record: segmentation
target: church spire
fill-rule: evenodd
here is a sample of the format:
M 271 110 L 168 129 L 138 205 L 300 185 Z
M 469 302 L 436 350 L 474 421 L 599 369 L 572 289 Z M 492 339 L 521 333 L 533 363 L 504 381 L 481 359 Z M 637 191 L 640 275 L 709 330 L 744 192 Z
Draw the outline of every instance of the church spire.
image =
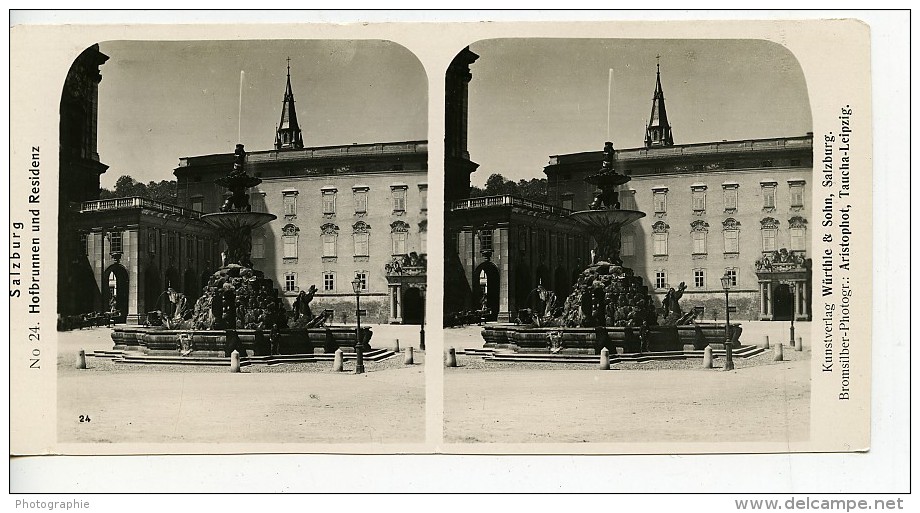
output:
M 301 130 L 298 123 L 295 107 L 295 103 L 291 85 L 290 72 L 290 58 L 287 58 L 287 78 L 280 123 L 276 131 L 275 144 L 275 149 L 302 149 L 304 145 Z
M 661 85 L 660 72 L 660 55 L 657 55 L 658 60 L 656 76 L 656 88 L 654 93 L 650 120 L 646 130 L 645 143 L 645 147 L 662 146 L 670 146 L 674 145 L 671 127 L 668 121 L 663 90 Z

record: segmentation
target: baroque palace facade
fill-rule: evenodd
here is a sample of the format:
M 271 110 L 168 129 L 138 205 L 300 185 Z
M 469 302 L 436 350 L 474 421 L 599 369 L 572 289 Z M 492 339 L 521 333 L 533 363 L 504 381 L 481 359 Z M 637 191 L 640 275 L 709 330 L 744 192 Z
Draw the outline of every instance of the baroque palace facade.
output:
M 698 308 L 703 318 L 724 316 L 724 292 L 719 279 L 727 273 L 731 278 L 731 301 L 740 319 L 763 320 L 811 320 L 811 247 L 809 229 L 811 205 L 813 135 L 675 145 L 658 71 L 644 147 L 616 150 L 615 170 L 633 178 L 620 192 L 621 208 L 645 211 L 646 216 L 622 231 L 622 256 L 624 263 L 645 279 L 653 296 L 660 301 L 669 289 L 683 282 L 688 286 L 682 299 L 687 308 Z M 497 304 L 498 320 L 515 320 L 517 310 L 530 307 L 528 300 L 537 284 L 555 291 L 558 298 L 567 295 L 574 275 L 592 260 L 586 235 L 564 218 L 571 212 L 588 209 L 597 191 L 583 178 L 598 171 L 604 154 L 601 150 L 552 156 L 543 171 L 547 177 L 549 201 L 546 205 L 511 197 L 455 198 L 446 206 L 445 281 L 447 290 L 463 290 L 467 301 L 444 302 L 446 312 Z M 451 137 L 452 131 L 465 130 L 465 85 L 470 79 L 469 64 L 476 61 L 461 54 L 454 62 L 463 62 L 466 72 L 453 75 L 466 81 L 453 87 L 454 96 L 447 94 L 447 155 L 464 155 L 465 135 Z M 467 179 L 475 166 L 450 166 L 445 161 L 446 183 Z M 497 298 L 489 297 L 491 283 L 498 284 Z
M 253 234 L 253 264 L 276 281 L 289 308 L 300 291 L 317 285 L 313 308 L 331 310 L 335 321 L 354 322 L 355 298 L 351 282 L 357 276 L 362 286 L 362 319 L 372 323 L 419 323 L 423 320 L 427 270 L 427 141 L 415 141 L 304 148 L 288 75 L 281 117 L 273 150 L 249 152 L 246 171 L 264 180 L 258 190 L 249 190 L 253 209 L 274 213 L 278 218 Z M 177 205 L 136 197 L 99 200 L 100 175 L 107 170 L 96 151 L 99 68 L 107 59 L 95 44 L 78 57 L 67 76 L 61 102 L 59 253 L 59 314 L 67 316 L 96 311 L 118 311 L 117 322 L 144 323 L 150 311 L 169 311 L 167 288 L 184 293 L 192 303 L 221 261 L 219 236 L 201 219 L 202 213 L 217 212 L 226 192 L 212 182 L 232 169 L 233 153 L 181 158 L 174 172 L 178 186 Z

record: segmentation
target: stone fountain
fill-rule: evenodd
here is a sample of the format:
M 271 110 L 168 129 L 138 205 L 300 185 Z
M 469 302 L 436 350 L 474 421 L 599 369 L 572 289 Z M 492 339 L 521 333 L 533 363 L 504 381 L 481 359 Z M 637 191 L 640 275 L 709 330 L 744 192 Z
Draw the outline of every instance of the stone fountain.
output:
M 482 330 L 487 347 L 502 347 L 527 352 L 599 353 L 603 347 L 614 353 L 619 346 L 627 353 L 703 349 L 707 344 L 719 349 L 724 345 L 725 325 L 707 326 L 695 323 L 682 326 L 659 326 L 657 308 L 642 278 L 624 265 L 620 257 L 622 228 L 645 216 L 645 212 L 620 209 L 618 188 L 630 181 L 630 177 L 616 172 L 614 168 L 615 153 L 612 142 L 606 142 L 602 167 L 598 172 L 585 178 L 586 182 L 596 186 L 598 191 L 588 210 L 574 212 L 568 216 L 596 241 L 591 264 L 581 272 L 573 285 L 571 294 L 566 298 L 561 316 L 539 327 L 515 325 L 491 325 Z M 733 345 L 739 345 L 740 327 L 734 326 Z
M 234 349 L 241 354 L 264 355 L 270 353 L 296 354 L 313 353 L 315 349 L 334 351 L 339 348 L 354 348 L 359 337 L 353 328 L 324 326 L 325 315 L 307 320 L 306 327 L 288 328 L 288 313 L 271 279 L 265 278 L 263 272 L 255 269 L 251 260 L 251 231 L 277 218 L 274 214 L 252 211 L 246 190 L 260 184 L 262 180 L 245 172 L 246 153 L 242 144 L 236 144 L 232 171 L 214 182 L 231 193 L 217 213 L 204 214 L 201 219 L 214 227 L 223 242 L 221 267 L 210 277 L 190 315 L 184 315 L 181 308 L 160 327 L 117 327 L 111 335 L 116 344 L 115 349 L 140 350 L 146 353 L 209 356 L 229 356 Z M 363 348 L 369 349 L 370 328 L 363 328 L 362 333 Z M 308 303 L 316 289 L 311 287 Z M 170 299 L 177 304 L 184 304 L 183 300 Z M 171 297 L 182 295 L 170 290 Z

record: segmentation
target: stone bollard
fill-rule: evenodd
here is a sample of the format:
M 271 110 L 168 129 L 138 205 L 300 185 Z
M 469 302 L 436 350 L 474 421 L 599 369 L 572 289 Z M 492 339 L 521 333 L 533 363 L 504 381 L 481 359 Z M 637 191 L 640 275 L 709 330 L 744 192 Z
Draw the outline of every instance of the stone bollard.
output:
M 238 350 L 233 350 L 230 357 L 230 373 L 240 373 L 240 356 Z
M 399 353 L 400 351 L 399 340 L 398 337 L 395 341 L 395 347 L 394 352 Z
M 713 351 L 711 346 L 707 345 L 704 351 L 702 367 L 708 369 L 713 369 Z
M 796 341 L 795 350 L 798 351 L 803 351 L 803 341 L 801 336 L 797 337 Z
M 776 344 L 774 350 L 774 354 L 773 361 L 783 361 L 783 344 Z
M 414 350 L 412 346 L 410 346 L 406 349 L 405 360 L 405 365 L 413 365 L 414 363 Z
M 334 355 L 333 366 L 333 372 L 341 372 L 344 370 L 343 359 L 343 350 L 340 348 L 335 351 Z
M 447 367 L 457 367 L 456 353 L 455 348 L 451 347 L 448 352 Z
M 87 369 L 85 350 L 80 348 L 76 361 L 76 369 Z
M 770 347 L 769 337 L 768 335 L 764 335 L 763 338 L 762 347 L 765 349 L 769 349 Z
M 600 360 L 599 369 L 602 370 L 610 370 L 610 362 L 609 351 L 606 347 L 601 350 L 600 356 Z

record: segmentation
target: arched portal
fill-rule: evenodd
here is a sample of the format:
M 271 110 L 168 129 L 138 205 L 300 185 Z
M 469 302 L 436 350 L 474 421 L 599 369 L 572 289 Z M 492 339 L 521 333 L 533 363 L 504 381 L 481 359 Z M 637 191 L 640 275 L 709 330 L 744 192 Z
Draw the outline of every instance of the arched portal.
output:
M 794 307 L 790 286 L 784 283 L 779 283 L 774 287 L 772 296 L 773 306 L 774 320 L 791 320 L 793 315 Z
M 558 301 L 564 301 L 571 291 L 571 284 L 568 274 L 562 266 L 556 268 L 554 275 L 553 285 Z
M 402 289 L 402 324 L 408 324 L 419 325 L 422 323 L 424 310 L 424 301 L 420 289 L 416 287 L 404 287 Z
M 183 279 L 183 287 L 182 292 L 185 294 L 189 301 L 194 302 L 200 295 L 201 290 L 197 285 L 197 279 L 193 270 L 190 268 L 185 271 Z
M 117 313 L 114 319 L 116 323 L 124 323 L 128 312 L 128 273 L 124 266 L 120 264 L 113 264 L 104 272 L 104 281 L 102 290 L 103 300 L 103 307 L 107 312 Z
M 488 309 L 485 319 L 492 321 L 496 320 L 499 311 L 500 295 L 500 274 L 498 269 L 492 262 L 484 262 L 476 268 L 474 275 L 474 296 L 476 308 L 480 310 L 484 307 Z

